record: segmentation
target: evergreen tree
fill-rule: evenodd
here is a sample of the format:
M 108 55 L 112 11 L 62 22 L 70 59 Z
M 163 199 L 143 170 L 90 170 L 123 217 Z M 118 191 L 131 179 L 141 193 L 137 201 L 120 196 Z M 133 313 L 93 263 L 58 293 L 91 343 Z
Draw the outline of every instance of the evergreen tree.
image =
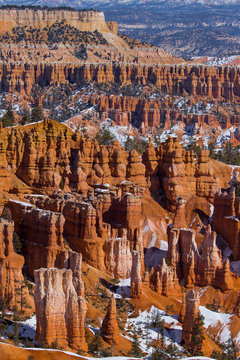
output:
M 212 358 L 216 360 L 222 360 L 224 355 L 219 351 L 215 350 L 214 349 L 211 355 Z
M 192 329 L 192 334 L 191 341 L 188 347 L 188 349 L 193 355 L 194 356 L 198 356 L 202 355 L 202 350 L 201 352 L 202 344 L 204 339 L 203 328 L 203 324 L 204 317 L 199 313 L 195 321 L 194 325 Z
M 6 299 L 5 299 L 1 297 L 0 298 L 0 337 L 7 328 L 7 326 L 6 326 L 4 318 L 5 318 L 7 307 L 7 303 Z
M 30 117 L 30 113 L 28 109 L 26 109 L 25 108 L 24 113 L 21 120 L 21 125 L 26 125 L 24 124 L 30 123 L 31 119 Z
M 42 108 L 38 106 L 38 107 L 33 108 L 31 112 L 31 122 L 38 122 L 44 120 L 43 108 L 42 110 Z
M 215 143 L 213 142 L 209 144 L 208 147 L 209 153 L 209 157 L 213 159 L 216 159 L 217 156 L 215 150 L 214 152 L 215 147 Z
M 184 149 L 189 151 L 191 150 L 193 151 L 195 156 L 198 156 L 199 152 L 200 154 L 201 148 L 195 141 L 192 141 L 191 143 L 184 147 Z
M 89 344 L 88 349 L 89 353 L 93 354 L 94 355 L 101 355 L 101 353 L 103 345 L 102 339 L 99 332 L 97 332 L 92 340 Z
M 164 321 L 159 313 L 160 312 L 158 312 L 153 315 L 153 323 L 152 323 L 155 328 L 156 328 L 158 336 L 157 337 L 157 348 L 160 347 L 164 347 L 165 343 L 164 328 L 165 330 L 165 321 Z
M 177 345 L 175 345 L 171 342 L 169 346 L 167 346 L 166 351 L 169 354 L 169 358 L 172 360 L 178 359 L 177 358 L 178 354 L 178 350 L 176 346 Z
M 214 145 L 210 144 L 209 144 L 208 148 L 210 151 L 210 157 L 217 160 L 221 161 L 228 164 L 235 165 L 240 165 L 240 146 L 238 146 L 234 147 L 232 143 L 228 142 L 227 142 L 225 146 L 222 150 L 217 150 L 219 151 L 215 152 L 213 150 Z
M 116 138 L 112 135 L 108 129 L 104 128 L 96 135 L 96 140 L 98 141 L 99 145 L 111 145 Z
M 18 280 L 15 280 L 16 288 L 15 287 L 16 299 L 16 307 L 18 303 L 20 307 L 20 314 L 24 314 L 25 310 L 30 307 L 27 302 L 26 295 L 26 291 L 27 285 L 25 281 L 23 280 L 19 282 Z
M 134 332 L 132 345 L 130 350 L 128 354 L 129 356 L 133 356 L 137 358 L 141 357 L 142 353 L 141 348 L 140 350 L 140 345 L 138 335 Z
M 4 127 L 13 126 L 15 124 L 15 120 L 13 110 L 12 112 L 12 108 L 9 104 L 7 111 L 3 116 L 1 119 L 2 125 Z
M 239 349 L 237 347 L 233 337 L 230 337 L 228 341 L 223 345 L 222 358 L 222 360 L 237 360 L 237 352 Z
M 19 322 L 20 319 L 18 311 L 15 306 L 13 313 L 13 324 L 12 329 L 13 331 L 12 338 L 15 345 L 18 345 L 20 341 L 20 328 L 21 326 Z
M 146 150 L 148 143 L 147 141 L 139 136 L 134 137 L 133 139 L 128 136 L 126 141 L 125 144 L 125 149 L 126 151 L 135 150 L 141 154 Z

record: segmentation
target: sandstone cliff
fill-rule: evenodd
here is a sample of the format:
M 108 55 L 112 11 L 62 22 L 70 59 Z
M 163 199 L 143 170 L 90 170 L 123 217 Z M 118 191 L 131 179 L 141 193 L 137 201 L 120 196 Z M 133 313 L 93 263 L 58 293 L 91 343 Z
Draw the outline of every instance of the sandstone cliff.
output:
M 22 27 L 31 25 L 34 28 L 38 28 L 40 29 L 46 26 L 50 26 L 57 22 L 63 22 L 72 26 L 82 31 L 90 31 L 92 32 L 96 30 L 101 31 L 110 31 L 105 21 L 105 18 L 103 12 L 91 10 L 87 11 L 83 11 L 48 9 L 41 9 L 27 8 L 23 9 L 19 8 L 2 8 L 0 11 L 0 33 L 11 32 L 13 28 L 18 27 Z
M 24 260 L 23 256 L 19 255 L 14 251 L 13 242 L 14 222 L 10 221 L 0 218 L 0 298 L 5 301 L 8 308 L 13 309 L 15 306 L 20 312 L 26 310 L 21 307 L 21 296 L 24 297 L 30 306 L 32 305 L 32 301 L 31 301 L 28 288 L 25 286 L 24 277 L 22 273 L 22 269 L 24 264 Z
M 82 84 L 85 82 L 94 82 L 99 83 L 113 81 L 121 85 L 127 85 L 135 84 L 144 85 L 147 83 L 157 86 L 163 92 L 168 94 L 173 92 L 179 95 L 183 95 L 187 93 L 193 96 L 207 96 L 210 98 L 230 100 L 239 99 L 240 94 L 239 87 L 239 72 L 238 68 L 228 68 L 185 65 L 174 66 L 166 65 L 153 66 L 149 65 L 119 64 L 107 64 L 103 66 L 102 64 L 86 64 L 72 65 L 68 63 L 47 64 L 12 62 L 0 63 L 0 82 L 2 91 L 12 92 L 19 91 L 17 92 L 26 91 L 29 95 L 34 84 L 35 85 L 44 86 L 53 84 L 58 85 L 61 83 L 71 83 Z M 155 109 L 150 116 L 149 120 L 143 118 L 143 124 L 145 120 L 154 126 L 159 115 L 159 110 Z M 210 92 L 207 85 L 210 81 L 213 84 Z M 144 109 L 144 101 L 142 101 L 142 106 Z
M 113 294 L 111 298 L 110 298 L 107 312 L 102 324 L 101 331 L 102 336 L 105 341 L 111 344 L 118 344 L 120 339 L 118 323 L 117 322 L 117 318 L 116 303 L 114 295 Z
M 191 290 L 187 293 L 186 298 L 186 302 L 185 313 L 183 323 L 183 333 L 182 337 L 186 345 L 188 345 L 191 341 L 191 335 L 197 316 L 198 318 L 200 301 L 199 296 L 194 290 Z
M 72 270 L 50 268 L 52 269 L 42 269 L 36 270 L 34 274 L 36 286 L 34 295 L 37 320 L 37 325 L 36 340 L 41 344 L 49 346 L 53 345 L 54 343 L 65 348 L 70 347 L 78 350 L 87 351 L 87 346 L 85 340 L 84 322 L 87 308 L 85 299 L 80 295 L 74 285 Z
M 224 164 L 210 159 L 207 151 L 202 151 L 196 161 L 191 152 L 184 151 L 178 141 L 171 138 L 163 145 L 159 145 L 156 150 L 150 145 L 141 159 L 135 151 L 125 152 L 116 140 L 110 147 L 98 145 L 96 141 L 86 140 L 77 133 L 73 133 L 70 129 L 63 125 L 53 121 L 46 120 L 40 123 L 23 127 L 1 129 L 0 138 L 3 163 L 2 167 L 6 169 L 1 173 L 0 180 L 4 190 L 9 191 L 10 176 L 14 174 L 35 191 L 47 194 L 59 189 L 60 184 L 64 191 L 75 191 L 86 194 L 97 184 L 103 184 L 107 183 L 113 186 L 125 186 L 123 181 L 135 182 L 143 190 L 130 190 L 131 196 L 123 192 L 121 203 L 123 213 L 129 213 L 129 222 L 136 222 L 140 209 L 140 202 L 138 195 L 149 188 L 153 195 L 157 196 L 160 186 L 164 190 L 166 198 L 166 205 L 171 210 L 175 209 L 177 198 L 182 196 L 188 201 L 194 194 L 213 203 L 214 194 L 222 188 L 226 188 L 231 177 L 231 168 Z M 111 209 L 117 206 L 118 201 L 110 200 L 109 194 L 107 203 L 112 202 Z M 20 187 L 16 187 L 10 191 L 18 193 L 24 190 Z M 98 192 L 102 194 L 102 198 L 107 197 L 102 190 Z M 123 226 L 131 228 L 131 224 Z M 129 212 L 130 208 L 135 210 Z

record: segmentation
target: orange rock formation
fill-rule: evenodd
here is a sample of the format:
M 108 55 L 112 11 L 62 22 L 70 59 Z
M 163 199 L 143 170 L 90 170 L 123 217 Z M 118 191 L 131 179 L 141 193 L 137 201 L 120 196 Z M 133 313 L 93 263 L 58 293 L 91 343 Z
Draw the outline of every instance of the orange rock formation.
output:
M 103 13 L 99 11 L 90 10 L 86 11 L 80 11 L 48 9 L 34 9 L 28 8 L 24 9 L 16 8 L 7 8 L 3 9 L 0 9 L 0 25 L 1 33 L 10 32 L 16 27 L 20 27 L 29 26 L 30 23 L 33 28 L 38 28 L 40 29 L 46 26 L 50 26 L 58 22 L 64 21 L 64 23 L 68 24 L 75 27 L 81 31 L 90 31 L 92 32 L 96 30 L 101 31 L 109 32 L 110 30 L 105 21 L 105 18 Z
M 36 340 L 41 344 L 45 344 L 49 347 L 54 343 L 65 348 L 68 346 L 75 349 L 80 349 L 83 351 L 87 351 L 87 345 L 85 341 L 85 336 L 84 321 L 87 309 L 86 302 L 83 296 L 80 296 L 79 289 L 75 287 L 75 283 L 72 270 L 60 269 L 53 268 L 49 269 L 44 269 L 42 268 L 34 272 L 36 286 L 34 295 L 37 320 Z
M 174 229 L 169 231 L 168 235 L 169 246 L 167 256 L 171 266 L 174 268 L 178 275 L 178 279 L 184 278 L 187 287 L 212 285 L 224 291 L 233 289 L 233 275 L 230 270 L 229 265 L 229 261 L 227 260 L 223 263 L 221 251 L 218 248 L 216 244 L 216 233 L 211 232 L 210 226 L 206 232 L 204 240 L 200 248 L 198 248 L 195 239 L 195 232 L 192 230 L 187 230 L 183 229 L 179 231 Z
M 20 288 L 24 282 L 24 278 L 22 273 L 22 269 L 24 264 L 24 260 L 23 256 L 19 255 L 14 251 L 13 244 L 13 239 L 14 225 L 13 221 L 9 221 L 2 218 L 0 218 L 0 275 L 0 298 L 5 299 L 7 304 L 8 308 L 12 309 L 16 306 L 19 310 L 21 299 L 19 293 Z M 23 289 L 23 295 L 29 303 L 29 293 L 27 289 Z
M 116 303 L 114 295 L 112 295 L 109 301 L 108 309 L 105 317 L 102 324 L 101 329 L 101 333 L 105 341 L 111 344 L 118 344 L 120 339 L 118 323 L 117 322 L 117 316 Z
M 142 252 L 140 251 L 134 250 L 132 254 L 132 261 L 131 276 L 130 295 L 131 298 L 140 298 L 142 294 L 142 281 L 141 272 L 142 256 Z
M 217 67 L 185 65 L 166 65 L 154 66 L 150 65 L 118 64 L 109 64 L 103 65 L 85 64 L 79 66 L 61 63 L 57 64 L 49 64 L 45 63 L 41 64 L 18 63 L 18 62 L 12 64 L 0 63 L 0 76 L 1 90 L 9 92 L 20 91 L 26 91 L 29 95 L 33 85 L 37 84 L 41 86 L 48 84 L 73 83 L 96 82 L 114 81 L 120 85 L 135 83 L 144 85 L 148 82 L 159 87 L 164 92 L 168 94 L 174 92 L 179 95 L 188 93 L 194 96 L 207 96 L 211 98 L 230 100 L 239 99 L 240 94 L 239 89 L 239 69 L 234 67 Z M 86 12 L 86 16 L 92 15 L 94 17 L 102 18 L 96 24 L 89 22 L 88 25 L 94 27 L 101 26 L 105 27 L 104 31 L 110 31 L 105 22 L 103 25 L 104 15 L 100 12 Z M 159 111 L 151 111 L 150 116 L 143 114 L 143 124 L 146 120 L 152 127 L 159 116 Z M 212 90 L 208 91 L 208 81 L 212 82 Z M 195 85 L 201 83 L 201 86 Z M 86 23 L 82 23 L 84 27 Z
M 183 323 L 183 329 L 182 338 L 184 341 L 187 346 L 191 341 L 191 335 L 193 327 L 195 323 L 197 316 L 198 318 L 200 301 L 198 293 L 193 290 L 191 290 L 187 293 L 186 298 L 186 302 L 185 313 Z

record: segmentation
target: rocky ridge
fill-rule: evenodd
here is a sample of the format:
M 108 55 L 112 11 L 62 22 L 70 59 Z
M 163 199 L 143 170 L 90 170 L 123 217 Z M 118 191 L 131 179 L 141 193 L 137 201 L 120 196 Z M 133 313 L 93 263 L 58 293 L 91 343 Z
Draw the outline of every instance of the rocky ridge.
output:
M 84 335 L 84 319 L 87 311 L 91 311 L 91 293 L 85 297 L 83 279 L 88 289 L 93 271 L 100 272 L 107 290 L 116 291 L 109 279 L 113 278 L 130 279 L 129 296 L 135 304 L 144 303 L 149 296 L 161 299 L 182 299 L 182 282 L 185 289 L 204 288 L 217 289 L 223 296 L 228 296 L 232 308 L 237 315 L 237 298 L 240 287 L 239 278 L 231 271 L 229 260 L 224 260 L 209 219 L 211 206 L 215 207 L 213 218 L 214 224 L 216 216 L 232 215 L 237 203 L 232 194 L 226 209 L 222 208 L 219 191 L 227 186 L 232 177 L 231 168 L 216 161 L 210 160 L 208 151 L 202 150 L 196 160 L 191 151 L 184 151 L 178 141 L 171 138 L 164 144 L 154 148 L 151 141 L 142 157 L 134 150 L 124 151 L 118 142 L 105 146 L 84 138 L 63 125 L 49 120 L 37 124 L 1 129 L 2 166 L 6 170 L 1 178 L 2 188 L 6 190 L 2 202 L 5 211 L 10 212 L 13 222 L 2 221 L 3 244 L 11 243 L 4 233 L 12 234 L 13 228 L 22 243 L 22 257 L 6 249 L 2 251 L 4 260 L 0 268 L 4 270 L 9 254 L 17 260 L 18 279 L 22 279 L 21 270 L 24 263 L 24 274 L 35 280 L 35 303 L 37 318 L 36 340 L 51 347 L 54 342 L 65 348 L 87 351 Z M 108 310 L 101 331 L 105 343 L 118 347 L 122 340 L 116 320 L 116 299 L 111 297 Z M 160 251 L 165 240 L 167 248 L 155 263 L 148 261 L 148 251 Z M 12 287 L 8 273 L 1 279 L 5 290 Z M 156 200 L 166 205 L 169 211 L 163 210 Z M 81 275 L 82 258 L 86 271 Z M 180 320 L 185 319 L 183 308 Z M 56 296 L 61 307 L 56 306 Z M 60 326 L 61 332 L 56 331 Z

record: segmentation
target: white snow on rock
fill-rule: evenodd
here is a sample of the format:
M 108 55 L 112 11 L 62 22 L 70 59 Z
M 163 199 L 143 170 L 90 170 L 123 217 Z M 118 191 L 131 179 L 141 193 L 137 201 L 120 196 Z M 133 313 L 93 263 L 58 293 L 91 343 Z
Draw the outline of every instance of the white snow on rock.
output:
M 201 306 L 199 308 L 200 312 L 204 317 L 204 326 L 207 330 L 209 326 L 210 327 L 214 327 L 218 326 L 219 328 L 216 338 L 218 338 L 221 343 L 226 343 L 231 336 L 231 333 L 229 329 L 231 320 L 232 314 L 218 313 L 210 310 L 205 307 Z
M 14 203 L 20 204 L 24 206 L 31 207 L 33 207 L 33 205 L 29 203 L 21 201 L 10 199 L 11 202 L 16 202 Z
M 32 317 L 28 319 L 24 322 L 21 322 L 20 334 L 22 338 L 28 338 L 32 340 L 36 339 L 35 338 L 36 326 L 37 321 L 36 320 L 36 315 L 33 315 Z
M 146 224 L 144 227 L 143 231 L 143 235 L 148 232 L 149 228 L 150 227 Z
M 154 234 L 152 234 L 152 238 L 150 243 L 149 244 L 148 248 L 154 247 L 157 239 L 157 236 Z
M 128 279 L 124 279 L 120 280 L 120 281 L 117 285 L 121 287 L 122 286 L 130 286 L 131 280 L 131 278 L 126 278 Z
M 168 242 L 161 240 L 160 249 L 160 250 L 167 251 L 168 251 Z
M 167 315 L 165 311 L 159 309 L 153 306 L 151 306 L 150 310 L 140 311 L 138 316 L 135 318 L 129 318 L 126 325 L 126 329 L 131 335 L 131 328 L 137 331 L 141 330 L 142 332 L 140 345 L 142 350 L 148 352 L 152 350 L 148 348 L 148 344 L 157 339 L 158 337 L 158 332 L 156 327 L 155 329 L 153 323 L 155 319 L 156 321 L 156 316 L 160 316 L 163 321 L 167 324 L 169 328 L 164 331 L 166 346 L 174 342 L 177 347 L 181 340 L 182 327 L 178 320 L 178 316 L 172 315 Z

